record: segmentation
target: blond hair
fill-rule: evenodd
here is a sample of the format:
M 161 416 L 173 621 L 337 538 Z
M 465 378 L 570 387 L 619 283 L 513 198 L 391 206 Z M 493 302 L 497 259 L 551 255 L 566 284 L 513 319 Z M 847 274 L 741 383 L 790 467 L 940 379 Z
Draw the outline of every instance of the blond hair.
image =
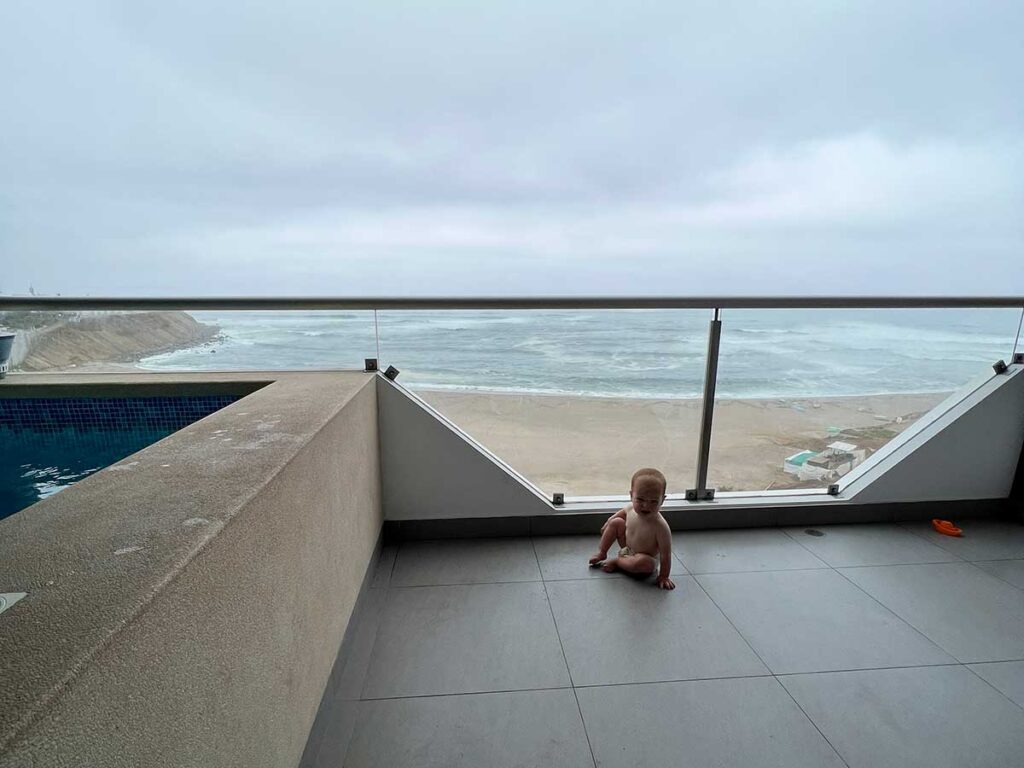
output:
M 630 490 L 633 491 L 638 480 L 648 479 L 660 483 L 662 496 L 667 494 L 667 481 L 663 473 L 657 469 L 653 468 L 641 468 L 634 473 L 631 480 Z

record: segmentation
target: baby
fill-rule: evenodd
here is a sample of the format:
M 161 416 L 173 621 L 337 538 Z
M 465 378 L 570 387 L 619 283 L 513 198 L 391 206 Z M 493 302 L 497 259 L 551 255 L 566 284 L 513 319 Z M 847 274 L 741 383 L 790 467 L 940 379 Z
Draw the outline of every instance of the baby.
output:
M 674 589 L 675 585 L 669 577 L 671 568 L 671 531 L 667 522 L 659 511 L 665 499 L 667 483 L 664 475 L 655 468 L 643 468 L 634 473 L 631 482 L 631 503 L 609 518 L 602 527 L 598 552 L 589 561 L 592 567 L 601 566 L 605 572 L 620 570 L 639 575 L 650 575 L 658 567 L 657 586 L 662 589 Z M 606 560 L 608 549 L 617 541 L 621 547 L 617 557 Z M 660 569 L 654 558 L 660 554 Z

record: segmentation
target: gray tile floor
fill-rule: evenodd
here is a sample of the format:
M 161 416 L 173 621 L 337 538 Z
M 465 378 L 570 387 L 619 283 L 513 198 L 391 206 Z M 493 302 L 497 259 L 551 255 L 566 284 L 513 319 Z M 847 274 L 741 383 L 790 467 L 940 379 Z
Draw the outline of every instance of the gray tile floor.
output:
M 415 542 L 385 549 L 361 609 L 345 664 L 333 674 L 307 752 L 308 764 L 333 768 L 367 766 L 833 766 L 1024 766 L 1024 527 L 992 521 L 960 521 L 964 539 L 942 537 L 925 524 L 824 526 L 816 537 L 799 528 L 678 533 L 674 537 L 675 592 L 663 592 L 644 582 L 587 568 L 597 536 Z

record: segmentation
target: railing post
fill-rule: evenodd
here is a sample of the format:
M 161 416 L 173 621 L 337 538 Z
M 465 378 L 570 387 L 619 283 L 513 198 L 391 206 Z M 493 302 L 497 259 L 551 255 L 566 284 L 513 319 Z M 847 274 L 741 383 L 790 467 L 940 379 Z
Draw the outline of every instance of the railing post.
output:
M 721 331 L 720 308 L 715 308 L 713 317 L 709 325 L 708 347 L 703 394 L 701 428 L 699 443 L 696 479 L 696 487 L 686 491 L 686 498 L 691 501 L 710 500 L 714 498 L 715 490 L 707 488 L 707 478 L 711 441 Z

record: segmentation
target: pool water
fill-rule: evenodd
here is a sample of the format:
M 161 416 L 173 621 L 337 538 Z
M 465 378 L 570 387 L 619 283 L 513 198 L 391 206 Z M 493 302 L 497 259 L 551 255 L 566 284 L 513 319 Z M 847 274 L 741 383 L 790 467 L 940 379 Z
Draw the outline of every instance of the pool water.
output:
M 67 487 L 77 481 L 167 436 L 170 432 L 163 430 L 127 430 L 116 434 L 116 441 L 111 441 L 109 434 L 81 431 L 71 428 L 58 432 L 17 434 L 4 426 L 0 431 L 0 518 L 8 516 Z
M 7 517 L 132 454 L 238 399 L 231 395 L 211 396 L 112 398 L 0 398 L 0 519 Z

